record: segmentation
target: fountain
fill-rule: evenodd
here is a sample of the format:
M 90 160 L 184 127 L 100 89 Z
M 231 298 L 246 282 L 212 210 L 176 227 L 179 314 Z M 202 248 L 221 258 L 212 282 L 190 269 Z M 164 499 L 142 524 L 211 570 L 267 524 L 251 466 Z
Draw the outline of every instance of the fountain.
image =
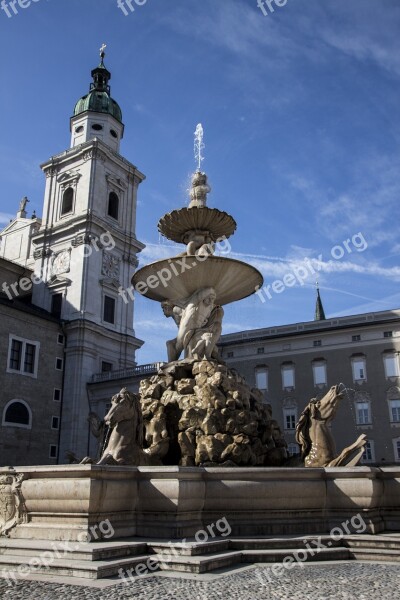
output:
M 228 368 L 218 355 L 217 344 L 222 331 L 223 306 L 251 295 L 262 285 L 262 275 L 249 264 L 214 254 L 217 243 L 232 236 L 237 226 L 230 214 L 207 206 L 207 197 L 210 192 L 206 174 L 200 170 L 203 157 L 203 130 L 199 123 L 195 135 L 197 169 L 192 178 L 189 205 L 166 214 L 159 220 L 158 229 L 165 238 L 186 245 L 182 254 L 143 267 L 132 277 L 135 290 L 160 304 L 165 316 L 176 321 L 177 336 L 167 342 L 168 361 L 153 378 L 141 381 L 140 398 L 125 389 L 114 397 L 106 421 L 114 428 L 98 464 L 90 464 L 0 468 L 0 569 L 22 567 L 32 552 L 49 554 L 57 542 L 74 542 L 69 556 L 57 560 L 51 572 L 93 577 L 116 575 L 122 566 L 141 564 L 144 556 L 166 551 L 166 540 L 176 540 L 179 556 L 164 568 L 200 572 L 233 564 L 267 559 L 268 536 L 319 536 L 340 529 L 362 516 L 365 533 L 374 534 L 387 530 L 400 531 L 399 489 L 400 471 L 399 466 L 378 468 L 337 466 L 343 457 L 355 465 L 365 442 L 363 438 L 336 457 L 329 435 L 322 440 L 325 454 L 323 465 L 314 467 L 323 428 L 313 422 L 319 409 L 328 423 L 335 410 L 342 386 L 324 400 L 311 402 L 298 434 L 304 441 L 303 455 L 309 468 L 288 468 L 286 442 L 260 390 L 250 388 L 238 373 Z M 344 548 L 327 548 L 326 558 L 371 558 L 374 541 L 366 535 L 366 542 L 347 540 Z M 218 541 L 213 547 L 197 538 L 209 524 L 226 519 L 234 539 Z M 300 549 L 305 539 L 274 539 L 286 553 L 289 542 Z M 111 523 L 114 538 L 134 538 L 109 542 L 104 523 Z M 179 539 L 197 536 L 188 551 L 179 544 Z M 393 538 L 381 538 L 382 546 L 393 544 Z M 281 561 L 282 552 L 267 560 Z M 80 541 L 99 543 L 79 545 Z M 129 437 L 134 446 L 125 443 Z
M 157 464 L 189 466 L 281 466 L 287 460 L 287 446 L 277 422 L 272 419 L 271 407 L 263 402 L 263 394 L 258 390 L 250 388 L 239 374 L 229 369 L 222 363 L 216 347 L 222 331 L 223 305 L 240 300 L 254 293 L 264 283 L 261 274 L 253 267 L 240 261 L 215 255 L 215 248 L 219 241 L 228 239 L 236 231 L 236 223 L 230 214 L 207 206 L 207 196 L 211 190 L 206 174 L 200 170 L 204 145 L 202 124 L 198 124 L 195 134 L 195 154 L 198 170 L 193 174 L 189 206 L 165 214 L 158 223 L 158 231 L 168 239 L 186 246 L 185 250 L 177 256 L 155 262 L 140 269 L 133 277 L 132 285 L 145 296 L 160 303 L 166 317 L 173 317 L 178 329 L 177 336 L 167 342 L 168 364 L 160 369 L 159 374 L 140 383 L 141 402 L 146 430 L 147 451 Z M 161 437 L 153 432 L 164 432 Z

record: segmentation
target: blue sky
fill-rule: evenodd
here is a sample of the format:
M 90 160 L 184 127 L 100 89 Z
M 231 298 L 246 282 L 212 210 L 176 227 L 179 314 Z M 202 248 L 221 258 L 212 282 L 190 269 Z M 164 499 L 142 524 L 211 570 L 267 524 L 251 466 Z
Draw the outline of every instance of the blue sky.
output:
M 30 197 L 29 209 L 41 214 L 44 180 L 38 164 L 69 146 L 69 118 L 76 100 L 88 90 L 91 69 L 97 64 L 100 44 L 108 43 L 106 65 L 112 72 L 112 96 L 121 104 L 126 130 L 121 152 L 148 176 L 139 191 L 137 236 L 147 244 L 140 263 L 177 253 L 177 247 L 159 240 L 156 225 L 163 213 L 185 204 L 189 177 L 195 166 L 193 155 L 193 133 L 198 122 L 203 122 L 206 146 L 204 166 L 213 189 L 208 204 L 232 213 L 239 226 L 231 240 L 232 257 L 250 262 L 262 271 L 267 286 L 299 268 L 307 258 L 319 259 L 318 277 L 327 317 L 400 307 L 399 225 L 400 171 L 400 3 L 396 0 L 287 0 L 287 4 L 264 17 L 254 0 L 149 0 L 126 17 L 117 6 L 117 0 L 39 0 L 10 18 L 0 10 L 1 90 L 0 172 L 2 183 L 0 222 L 4 225 L 16 211 L 22 195 Z M 303 285 L 290 286 L 262 301 L 256 296 L 226 307 L 224 333 L 313 319 L 316 276 L 310 273 Z M 175 325 L 163 317 L 159 305 L 140 297 L 136 301 L 135 333 L 147 342 L 136 358 L 142 363 L 165 359 L 164 341 L 173 336 Z

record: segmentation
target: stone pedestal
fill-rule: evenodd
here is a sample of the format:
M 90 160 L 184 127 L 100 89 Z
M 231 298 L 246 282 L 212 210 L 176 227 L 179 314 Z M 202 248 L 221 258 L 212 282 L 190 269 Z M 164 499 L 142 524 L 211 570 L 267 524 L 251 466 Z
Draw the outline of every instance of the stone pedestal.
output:
M 83 532 L 89 534 L 94 529 L 99 537 L 99 523 L 107 520 L 111 523 L 115 538 L 138 536 L 175 540 L 195 536 L 196 532 L 223 518 L 227 520 L 234 536 L 257 536 L 326 533 L 360 513 L 367 527 L 365 533 L 378 533 L 385 530 L 400 531 L 400 468 L 330 468 L 324 469 L 153 467 L 119 467 L 88 465 L 69 467 L 20 467 L 15 471 L 0 468 L 0 477 L 23 475 L 20 496 L 20 511 L 23 517 L 9 532 L 9 537 L 22 539 L 62 540 L 79 541 Z

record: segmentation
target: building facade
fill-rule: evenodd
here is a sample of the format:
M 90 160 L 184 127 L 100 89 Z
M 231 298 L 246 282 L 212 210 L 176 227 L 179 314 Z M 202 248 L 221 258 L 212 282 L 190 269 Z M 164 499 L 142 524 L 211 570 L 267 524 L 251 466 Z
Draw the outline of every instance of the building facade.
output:
M 34 272 L 26 285 L 32 306 L 42 310 L 62 324 L 65 337 L 64 361 L 63 408 L 61 417 L 60 462 L 65 462 L 66 453 L 71 450 L 81 457 L 87 455 L 88 439 L 88 415 L 90 408 L 87 385 L 96 373 L 136 367 L 135 352 L 144 343 L 136 338 L 133 326 L 133 301 L 124 302 L 119 292 L 131 289 L 131 279 L 138 262 L 137 255 L 145 246 L 135 237 L 138 187 L 145 177 L 135 166 L 120 154 L 120 144 L 124 134 L 121 109 L 111 96 L 109 82 L 112 74 L 105 68 L 103 52 L 99 66 L 93 70 L 89 93 L 78 100 L 70 121 L 71 144 L 69 149 L 52 157 L 41 166 L 46 178 L 42 218 L 26 219 L 26 199 L 22 200 L 18 217 L 1 232 L 1 257 Z M 14 297 L 8 288 L 3 288 L 3 295 Z
M 0 445 L 0 464 L 10 466 L 21 464 L 57 464 L 60 431 L 64 364 L 64 352 L 65 338 L 60 321 L 46 312 L 32 305 L 27 296 L 21 291 L 21 295 L 11 300 L 4 293 L 0 295 L 0 411 L 1 424 Z M 31 272 L 22 266 L 0 259 L 0 275 L 3 282 L 7 282 L 9 290 Z
M 347 391 L 332 426 L 338 452 L 351 443 L 363 432 L 368 436 L 368 443 L 363 459 L 364 464 L 392 464 L 400 462 L 400 310 L 388 311 L 349 316 L 247 331 L 223 336 L 220 343 L 220 351 L 224 360 L 244 376 L 249 383 L 263 390 L 265 401 L 272 405 L 274 418 L 279 421 L 292 454 L 297 454 L 298 448 L 295 439 L 295 427 L 301 413 L 311 398 L 323 396 L 333 384 L 344 383 Z

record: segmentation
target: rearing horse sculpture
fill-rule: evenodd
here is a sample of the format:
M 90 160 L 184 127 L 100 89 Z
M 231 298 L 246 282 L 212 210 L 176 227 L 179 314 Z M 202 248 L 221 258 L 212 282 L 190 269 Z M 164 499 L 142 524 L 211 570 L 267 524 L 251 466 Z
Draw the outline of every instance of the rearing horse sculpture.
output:
M 123 388 L 117 395 L 113 396 L 111 408 L 104 419 L 105 423 L 109 426 L 111 433 L 107 438 L 106 447 L 97 465 L 126 465 L 137 466 L 141 465 L 146 466 L 157 464 L 143 449 L 143 440 L 144 436 L 143 419 L 140 403 L 138 395 L 134 394 Z
M 337 455 L 334 439 L 328 425 L 335 416 L 339 403 L 343 398 L 339 384 L 332 387 L 326 395 L 321 400 L 312 399 L 302 413 L 296 428 L 296 440 L 300 445 L 305 467 L 355 466 L 361 458 L 367 440 L 365 434 L 360 435 L 356 442 Z

